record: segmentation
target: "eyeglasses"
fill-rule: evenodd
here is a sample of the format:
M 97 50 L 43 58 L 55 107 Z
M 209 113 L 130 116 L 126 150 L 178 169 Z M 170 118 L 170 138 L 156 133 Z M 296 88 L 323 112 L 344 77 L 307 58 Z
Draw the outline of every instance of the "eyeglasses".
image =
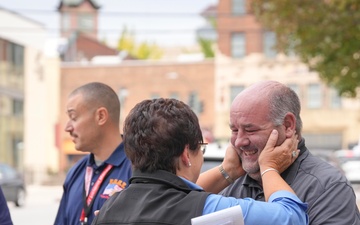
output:
M 200 143 L 200 149 L 203 154 L 205 154 L 206 148 L 206 147 L 208 143 Z

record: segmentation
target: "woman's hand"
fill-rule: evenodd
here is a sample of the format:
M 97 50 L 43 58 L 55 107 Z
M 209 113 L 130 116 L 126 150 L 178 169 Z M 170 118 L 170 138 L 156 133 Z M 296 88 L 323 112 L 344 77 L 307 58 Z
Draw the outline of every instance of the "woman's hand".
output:
M 295 161 L 299 154 L 300 150 L 297 149 L 298 141 L 295 132 L 291 137 L 286 139 L 280 146 L 275 146 L 277 142 L 278 138 L 278 130 L 273 130 L 270 135 L 266 145 L 260 155 L 258 160 L 262 171 L 271 168 L 275 169 L 281 173 L 285 170 Z
M 230 142 L 226 150 L 225 156 L 222 163 L 224 169 L 229 175 L 233 180 L 235 180 L 240 177 L 244 175 L 245 175 L 246 172 L 244 171 L 242 167 L 241 160 L 234 146 L 233 146 Z

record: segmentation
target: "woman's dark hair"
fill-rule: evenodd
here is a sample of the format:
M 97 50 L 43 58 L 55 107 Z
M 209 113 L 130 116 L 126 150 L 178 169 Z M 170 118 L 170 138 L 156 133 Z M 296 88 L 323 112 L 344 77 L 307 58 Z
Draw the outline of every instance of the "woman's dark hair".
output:
M 156 170 L 165 170 L 176 174 L 176 160 L 183 152 L 186 145 L 189 145 L 190 151 L 198 151 L 199 143 L 203 143 L 203 138 L 197 116 L 187 104 L 175 99 L 170 99 L 158 98 L 160 99 L 146 100 L 139 103 L 131 110 L 126 119 L 124 125 L 124 142 L 126 154 L 133 164 L 134 169 L 138 169 L 144 172 L 152 172 Z

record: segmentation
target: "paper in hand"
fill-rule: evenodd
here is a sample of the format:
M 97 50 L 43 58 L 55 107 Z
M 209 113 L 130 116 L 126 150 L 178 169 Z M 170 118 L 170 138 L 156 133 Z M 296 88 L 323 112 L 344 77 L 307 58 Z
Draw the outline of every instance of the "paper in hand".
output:
M 230 208 L 222 210 L 212 213 L 197 217 L 191 219 L 191 224 L 194 225 L 244 225 L 242 210 L 240 206 L 235 206 Z

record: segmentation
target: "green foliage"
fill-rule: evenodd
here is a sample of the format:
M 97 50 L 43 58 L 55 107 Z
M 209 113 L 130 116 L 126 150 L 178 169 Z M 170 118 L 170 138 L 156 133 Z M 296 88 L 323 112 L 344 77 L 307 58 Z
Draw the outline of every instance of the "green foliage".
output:
M 122 51 L 126 51 L 133 57 L 139 59 L 159 59 L 163 56 L 163 52 L 160 47 L 155 44 L 155 43 L 151 44 L 144 42 L 137 44 L 135 41 L 135 35 L 131 32 L 125 27 L 124 28 L 118 42 L 117 49 L 117 50 Z
M 203 53 L 205 58 L 214 58 L 215 53 L 214 52 L 213 47 L 212 49 L 213 41 L 201 38 L 198 38 L 198 42 L 201 48 L 202 53 Z
M 140 59 L 160 59 L 162 56 L 163 52 L 155 43 L 151 44 L 147 43 L 148 42 L 144 42 L 137 46 L 135 53 L 135 57 L 139 58 Z
M 133 33 L 129 31 L 128 30 L 125 26 L 124 28 L 118 42 L 117 49 L 117 50 L 122 51 L 127 51 L 131 56 L 133 52 L 135 47 L 135 39 Z
M 360 86 L 360 0 L 294 0 L 290 1 L 286 0 L 253 0 L 252 8 L 255 14 L 261 23 L 267 28 L 273 31 L 277 34 L 277 50 L 286 52 L 293 51 L 312 69 L 318 72 L 321 78 L 328 84 L 335 87 L 341 95 L 355 97 L 357 91 Z

